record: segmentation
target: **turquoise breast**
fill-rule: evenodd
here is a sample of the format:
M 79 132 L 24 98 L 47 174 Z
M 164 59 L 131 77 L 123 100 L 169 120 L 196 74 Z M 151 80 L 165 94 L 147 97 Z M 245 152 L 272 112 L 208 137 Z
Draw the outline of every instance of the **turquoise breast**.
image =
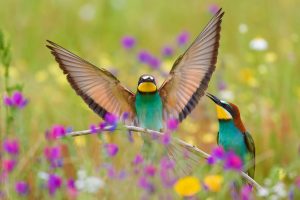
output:
M 144 128 L 150 129 L 158 131 L 163 128 L 163 107 L 161 97 L 160 97 L 158 92 L 147 94 L 148 93 L 142 94 L 138 92 L 137 91 L 136 97 L 135 104 L 138 121 L 140 126 Z
M 244 164 L 245 164 L 247 155 L 247 147 L 245 143 L 244 136 L 244 134 L 237 128 L 236 127 L 232 119 L 228 121 L 219 121 L 219 134 L 218 141 L 219 145 L 223 146 L 224 150 L 227 151 L 232 150 L 242 159 Z

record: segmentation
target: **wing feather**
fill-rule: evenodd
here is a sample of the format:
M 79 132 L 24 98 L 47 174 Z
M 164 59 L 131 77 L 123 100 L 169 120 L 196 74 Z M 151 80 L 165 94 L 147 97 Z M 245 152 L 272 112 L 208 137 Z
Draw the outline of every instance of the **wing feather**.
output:
M 49 41 L 47 46 L 51 51 L 63 72 L 67 75 L 67 79 L 73 88 L 76 92 L 88 105 L 93 111 L 103 118 L 108 113 L 114 114 L 120 118 L 124 112 L 128 112 L 132 123 L 136 114 L 134 104 L 135 95 L 129 90 L 120 84 L 119 80 L 106 70 L 102 68 L 98 68 L 92 64 L 83 59 L 60 46 L 53 42 Z
M 208 83 L 214 70 L 217 59 L 221 27 L 222 17 L 224 12 L 220 9 L 210 21 L 204 29 L 186 51 L 186 52 L 175 61 L 168 77 L 159 90 L 161 98 L 162 96 L 165 111 L 169 117 L 172 115 L 181 121 L 192 111 L 197 104 L 199 100 L 203 95 L 208 86 Z

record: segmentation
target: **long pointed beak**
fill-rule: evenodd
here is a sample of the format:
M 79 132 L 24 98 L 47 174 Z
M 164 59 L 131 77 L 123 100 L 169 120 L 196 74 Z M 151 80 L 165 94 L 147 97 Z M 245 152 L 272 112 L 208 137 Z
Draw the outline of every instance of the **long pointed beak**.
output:
M 208 97 L 217 104 L 220 105 L 221 105 L 221 103 L 220 99 L 219 99 L 215 96 L 207 92 L 206 95 Z

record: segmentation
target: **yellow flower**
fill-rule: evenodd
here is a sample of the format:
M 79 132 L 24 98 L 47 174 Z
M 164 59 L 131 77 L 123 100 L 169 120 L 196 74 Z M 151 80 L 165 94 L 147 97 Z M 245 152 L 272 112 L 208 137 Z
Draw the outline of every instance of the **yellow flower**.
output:
M 265 61 L 268 63 L 273 63 L 277 60 L 277 56 L 276 53 L 272 52 L 267 52 L 269 53 L 266 53 L 265 57 Z
M 217 192 L 220 190 L 222 182 L 223 182 L 223 177 L 219 175 L 209 175 L 205 177 L 204 182 L 206 186 L 207 186 L 210 191 Z
M 84 147 L 86 144 L 86 138 L 83 136 L 78 136 L 80 137 L 75 137 L 74 142 L 78 147 Z
M 198 178 L 191 176 L 188 176 L 181 178 L 175 183 L 174 188 L 175 191 L 178 195 L 183 196 L 190 196 L 194 195 L 201 190 L 201 186 L 199 181 Z

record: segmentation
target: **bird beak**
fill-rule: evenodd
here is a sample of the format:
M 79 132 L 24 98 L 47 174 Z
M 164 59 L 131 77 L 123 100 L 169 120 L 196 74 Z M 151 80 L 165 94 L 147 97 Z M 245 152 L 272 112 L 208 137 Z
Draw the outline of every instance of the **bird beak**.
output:
M 218 105 L 222 106 L 221 105 L 221 103 L 220 99 L 219 99 L 215 96 L 209 93 L 206 93 L 207 98 L 208 97 Z

